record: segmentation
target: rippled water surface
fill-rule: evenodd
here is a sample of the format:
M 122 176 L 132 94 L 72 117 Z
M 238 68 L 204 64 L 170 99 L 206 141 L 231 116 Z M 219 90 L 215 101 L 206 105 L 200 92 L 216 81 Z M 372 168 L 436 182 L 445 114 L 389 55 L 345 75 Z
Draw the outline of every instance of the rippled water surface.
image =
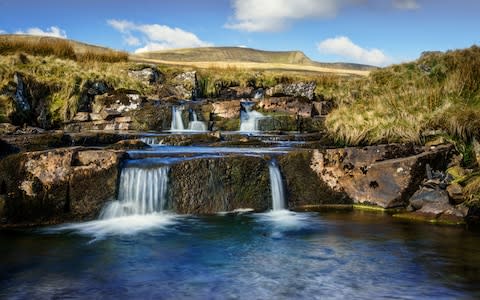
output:
M 480 298 L 480 236 L 478 232 L 457 228 L 403 223 L 382 215 L 344 212 L 311 214 L 280 211 L 263 214 L 226 215 L 201 218 L 161 214 L 138 217 L 130 217 L 30 230 L 0 232 L 0 298 L 38 299 L 52 298 L 209 299 L 332 299 L 376 299 L 380 298 L 413 299 L 435 298 L 440 299 Z

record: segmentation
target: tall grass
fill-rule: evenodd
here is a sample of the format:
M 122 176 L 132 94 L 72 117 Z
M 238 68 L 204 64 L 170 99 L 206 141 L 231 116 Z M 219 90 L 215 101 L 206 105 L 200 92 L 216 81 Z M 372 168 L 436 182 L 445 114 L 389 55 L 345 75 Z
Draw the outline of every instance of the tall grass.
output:
M 364 78 L 344 83 L 343 87 L 334 86 L 333 97 L 337 99 L 338 108 L 327 117 L 326 126 L 330 135 L 340 143 L 349 145 L 372 144 L 383 142 L 422 142 L 422 133 L 427 130 L 441 129 L 451 136 L 468 142 L 475 135 L 480 135 L 480 48 L 474 46 L 468 49 L 438 53 L 426 54 L 416 61 L 373 71 L 368 78 Z
M 0 55 L 5 55 L 21 53 L 37 56 L 54 56 L 58 58 L 75 60 L 81 62 L 105 62 L 109 63 L 124 62 L 128 60 L 128 53 L 106 49 L 97 50 L 99 51 L 88 50 L 82 53 L 76 53 L 74 47 L 70 41 L 61 39 L 18 39 L 11 37 L 4 36 L 0 38 Z

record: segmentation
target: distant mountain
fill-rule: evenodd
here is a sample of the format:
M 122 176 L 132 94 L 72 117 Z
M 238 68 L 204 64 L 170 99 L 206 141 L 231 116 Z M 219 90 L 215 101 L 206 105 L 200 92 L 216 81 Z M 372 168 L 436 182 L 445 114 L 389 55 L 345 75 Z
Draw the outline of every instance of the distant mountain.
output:
M 366 65 L 347 63 L 321 63 L 313 61 L 301 51 L 266 51 L 248 48 L 236 47 L 206 47 L 202 48 L 197 48 L 175 49 L 158 51 L 154 51 L 135 54 L 134 57 L 170 62 L 230 62 L 279 64 L 289 64 L 307 66 L 315 66 L 327 68 L 359 70 L 368 70 L 375 69 L 375 67 Z

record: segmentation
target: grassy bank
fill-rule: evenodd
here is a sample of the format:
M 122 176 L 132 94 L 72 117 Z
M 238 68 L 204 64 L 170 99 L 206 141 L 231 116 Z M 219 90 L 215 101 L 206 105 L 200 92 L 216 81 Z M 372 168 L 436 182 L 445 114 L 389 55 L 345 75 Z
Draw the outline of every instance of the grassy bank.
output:
M 426 53 L 417 61 L 372 71 L 368 77 L 351 81 L 344 85 L 335 87 L 331 95 L 336 98 L 338 108 L 329 115 L 326 122 L 329 133 L 341 144 L 353 145 L 372 144 L 391 142 L 408 142 L 423 143 L 423 133 L 434 130 L 444 130 L 451 138 L 468 141 L 480 131 L 480 48 L 475 46 L 468 49 L 438 53 Z

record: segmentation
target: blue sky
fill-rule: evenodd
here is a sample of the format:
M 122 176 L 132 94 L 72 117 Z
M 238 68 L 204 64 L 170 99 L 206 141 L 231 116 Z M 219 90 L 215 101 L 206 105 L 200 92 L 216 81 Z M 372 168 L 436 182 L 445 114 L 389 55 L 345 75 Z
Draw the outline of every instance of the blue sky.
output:
M 207 46 L 243 46 L 266 50 L 300 50 L 315 60 L 325 62 L 345 61 L 378 65 L 386 65 L 417 58 L 422 51 L 464 48 L 480 42 L 480 1 L 476 0 L 215 0 L 102 0 L 87 0 L 77 1 L 55 0 L 31 1 L 23 0 L 0 0 L 0 33 L 23 33 L 58 36 L 132 52 L 158 49 Z

